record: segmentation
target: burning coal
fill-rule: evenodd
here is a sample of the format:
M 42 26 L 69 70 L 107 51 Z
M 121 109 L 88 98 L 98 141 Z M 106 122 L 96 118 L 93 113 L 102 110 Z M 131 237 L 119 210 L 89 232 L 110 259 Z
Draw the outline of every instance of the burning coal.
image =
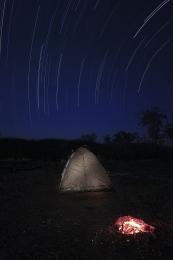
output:
M 128 235 L 131 235 L 139 233 L 152 233 L 153 235 L 155 228 L 153 226 L 146 224 L 143 220 L 139 219 L 129 216 L 125 216 L 118 218 L 115 224 L 117 227 L 120 233 Z

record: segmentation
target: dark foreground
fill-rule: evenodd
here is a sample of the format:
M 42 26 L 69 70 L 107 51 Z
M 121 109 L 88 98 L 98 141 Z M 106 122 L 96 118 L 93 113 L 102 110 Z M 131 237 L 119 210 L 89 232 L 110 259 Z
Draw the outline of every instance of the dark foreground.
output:
M 57 184 L 62 169 L 62 165 L 52 162 L 42 163 L 44 162 L 18 161 L 0 162 L 0 201 L 1 205 L 0 222 L 0 231 L 1 235 L 0 244 L 0 259 L 72 259 L 173 259 L 173 180 L 172 175 L 173 167 L 173 163 L 169 162 L 155 162 L 151 161 L 123 163 L 119 164 L 116 171 L 111 171 L 111 176 L 114 184 L 115 192 L 86 193 L 68 194 L 64 195 L 57 192 Z M 153 235 L 146 234 L 127 237 L 123 236 L 116 232 L 113 225 L 114 221 L 119 217 L 124 215 L 130 215 L 141 218 L 146 222 L 156 227 L 156 233 Z

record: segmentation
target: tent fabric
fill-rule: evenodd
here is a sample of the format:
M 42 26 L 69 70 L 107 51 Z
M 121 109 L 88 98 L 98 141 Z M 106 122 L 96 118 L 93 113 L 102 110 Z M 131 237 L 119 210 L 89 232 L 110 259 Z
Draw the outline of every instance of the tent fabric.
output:
M 104 168 L 100 163 L 94 154 L 87 149 L 82 147 L 77 150 L 77 151 L 73 153 L 67 162 L 63 171 L 61 180 L 60 185 L 60 191 L 64 192 L 71 191 L 96 191 L 110 189 L 111 185 L 111 182 Z

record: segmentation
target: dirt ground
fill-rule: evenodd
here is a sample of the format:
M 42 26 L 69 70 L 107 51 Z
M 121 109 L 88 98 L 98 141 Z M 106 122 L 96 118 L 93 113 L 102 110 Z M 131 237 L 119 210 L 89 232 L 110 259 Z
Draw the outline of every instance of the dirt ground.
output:
M 173 162 L 160 162 L 144 161 L 139 163 L 133 162 L 120 162 L 114 169 L 108 168 L 114 187 L 114 191 L 108 192 L 81 193 L 71 194 L 62 194 L 58 193 L 57 189 L 62 167 L 61 163 L 53 162 L 36 162 L 22 160 L 24 161 L 0 161 L 0 201 L 1 205 L 0 222 L 0 232 L 1 236 L 0 245 L 0 259 L 53 259 L 57 260 L 70 259 L 173 259 L 173 177 L 172 173 L 173 169 Z M 128 215 L 141 218 L 147 223 L 152 224 L 156 227 L 156 234 L 152 235 L 138 236 L 127 238 L 115 233 L 113 234 L 109 232 L 117 217 Z

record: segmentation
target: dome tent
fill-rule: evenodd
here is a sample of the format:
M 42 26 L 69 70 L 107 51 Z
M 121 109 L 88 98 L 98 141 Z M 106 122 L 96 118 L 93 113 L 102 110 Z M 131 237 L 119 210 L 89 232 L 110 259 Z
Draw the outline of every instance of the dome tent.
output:
M 66 164 L 63 171 L 59 188 L 61 192 L 65 192 L 72 191 L 70 192 L 81 191 L 96 191 L 107 190 L 111 188 L 111 182 L 104 168 L 100 163 L 94 154 L 87 149 L 83 147 L 82 147 L 73 152 Z

